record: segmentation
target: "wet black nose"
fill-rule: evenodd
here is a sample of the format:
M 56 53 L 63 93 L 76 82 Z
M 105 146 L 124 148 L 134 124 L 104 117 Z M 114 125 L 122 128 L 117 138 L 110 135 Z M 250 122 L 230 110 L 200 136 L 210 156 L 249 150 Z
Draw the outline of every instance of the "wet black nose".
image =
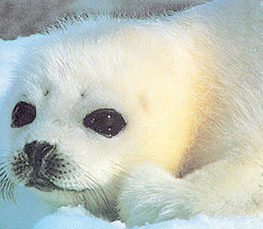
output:
M 49 153 L 56 148 L 52 145 L 46 142 L 42 142 L 34 141 L 25 145 L 23 150 L 25 154 L 29 157 L 29 162 L 33 164 L 41 164 L 43 158 Z

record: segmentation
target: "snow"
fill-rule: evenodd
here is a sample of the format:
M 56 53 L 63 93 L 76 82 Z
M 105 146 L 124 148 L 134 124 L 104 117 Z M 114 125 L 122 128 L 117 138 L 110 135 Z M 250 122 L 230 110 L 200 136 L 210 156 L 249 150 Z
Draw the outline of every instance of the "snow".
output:
M 137 226 L 132 228 L 137 229 L 200 229 L 225 229 L 248 228 L 262 228 L 263 217 L 237 217 L 219 218 L 215 218 L 204 215 L 200 215 L 187 220 L 177 219 L 155 224 L 142 226 L 141 227 Z M 106 229 L 126 229 L 125 224 L 118 221 L 111 223 L 102 220 L 91 216 L 85 216 L 85 210 L 80 207 L 73 208 L 69 207 L 64 207 L 60 209 L 59 208 L 58 212 L 44 218 L 37 223 L 33 229 L 46 229 L 48 224 L 49 228 L 64 229 L 91 229 L 95 228 Z
M 0 200 L 0 228 L 11 229 L 126 229 L 126 225 L 118 221 L 116 221 L 111 223 L 95 217 L 91 215 L 81 206 L 74 207 L 68 206 L 62 207 L 58 209 L 51 209 L 48 204 L 37 198 L 29 191 L 21 187 L 17 190 L 17 205 L 6 203 Z M 263 225 L 263 215 L 257 217 L 253 216 L 240 216 L 218 217 L 213 217 L 205 215 L 198 215 L 187 220 L 179 219 L 174 219 L 169 221 L 138 227 L 140 226 L 133 227 L 133 229 L 240 229 L 260 229 Z
M 119 221 L 110 223 L 102 219 L 97 218 L 89 214 L 82 206 L 74 207 L 67 206 L 56 209 L 52 208 L 49 204 L 32 195 L 31 191 L 20 186 L 16 192 L 16 198 L 17 204 L 6 202 L 0 197 L 0 228 L 11 229 L 25 229 L 29 228 L 38 229 L 116 229 L 122 229 L 126 228 L 124 224 Z M 255 216 L 246 216 L 212 217 L 204 215 L 198 215 L 188 220 L 176 219 L 165 222 L 133 228 L 148 229 L 210 229 L 220 229 L 243 228 L 258 229 L 263 227 L 263 215 L 257 217 Z M 33 39 L 37 39 L 39 35 L 35 35 L 28 38 L 19 38 L 13 41 L 6 41 L 0 40 L 0 101 L 3 94 L 9 85 L 9 80 L 12 68 L 12 63 L 16 61 L 17 55 L 20 51 L 22 46 Z
M 103 220 L 90 215 L 91 216 L 86 216 L 86 212 L 84 208 L 80 206 L 76 207 L 62 207 L 55 213 L 51 215 L 45 217 L 38 222 L 37 223 L 33 228 L 36 229 L 46 229 L 48 224 L 49 229 L 50 228 L 63 229 L 79 229 L 83 228 L 87 229 L 91 228 L 110 229 L 125 228 L 125 226 L 120 223 L 120 225 L 115 225 Z
M 256 229 L 262 228 L 263 222 L 263 217 L 239 217 L 219 218 L 215 218 L 204 215 L 200 215 L 187 220 L 177 219 L 155 224 L 142 226 L 141 227 L 137 226 L 132 228 L 137 229 L 228 229 L 247 228 Z M 37 223 L 33 229 L 43 229 L 47 228 L 66 229 L 91 229 L 95 228 L 106 229 L 122 229 L 126 228 L 124 224 L 118 221 L 111 223 L 101 220 L 91 216 L 89 217 L 85 216 L 83 212 L 77 212 L 78 208 L 63 207 L 65 208 L 59 209 L 57 213 L 46 217 L 41 220 Z

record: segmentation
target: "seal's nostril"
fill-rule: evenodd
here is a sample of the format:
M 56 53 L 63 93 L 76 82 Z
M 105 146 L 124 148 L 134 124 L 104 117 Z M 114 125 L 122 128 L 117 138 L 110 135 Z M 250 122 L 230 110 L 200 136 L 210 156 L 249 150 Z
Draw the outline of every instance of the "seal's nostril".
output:
M 46 142 L 41 142 L 33 141 L 33 142 L 26 144 L 23 151 L 29 158 L 30 162 L 35 164 L 40 164 L 43 158 L 56 147 Z
M 38 145 L 37 141 L 34 141 L 25 145 L 23 151 L 27 154 L 29 158 L 33 158 L 36 152 L 37 145 Z

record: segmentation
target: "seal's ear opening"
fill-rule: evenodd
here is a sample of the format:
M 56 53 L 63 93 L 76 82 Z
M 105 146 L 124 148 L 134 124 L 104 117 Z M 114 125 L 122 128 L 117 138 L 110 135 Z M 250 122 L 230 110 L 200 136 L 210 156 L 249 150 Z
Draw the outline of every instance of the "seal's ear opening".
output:
M 113 109 L 98 109 L 89 114 L 84 118 L 83 123 L 84 126 L 93 130 L 99 134 L 104 136 L 110 138 L 116 135 L 123 130 L 123 128 L 127 125 L 122 115 Z
M 29 124 L 33 122 L 36 116 L 36 107 L 33 105 L 23 101 L 21 101 L 17 103 L 12 112 L 12 120 L 11 127 L 14 128 L 19 128 L 25 125 Z

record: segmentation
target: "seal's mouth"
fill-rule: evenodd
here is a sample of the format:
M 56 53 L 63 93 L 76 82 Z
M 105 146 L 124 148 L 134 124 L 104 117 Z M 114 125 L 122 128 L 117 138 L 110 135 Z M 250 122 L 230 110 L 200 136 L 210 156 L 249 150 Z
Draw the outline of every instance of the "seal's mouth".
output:
M 86 175 L 79 169 L 77 164 L 69 158 L 59 151 L 57 145 L 52 145 L 46 142 L 41 142 L 33 141 L 33 142 L 26 144 L 23 149 L 10 158 L 10 166 L 13 177 L 18 180 L 14 182 L 18 182 L 25 186 L 25 187 L 34 188 L 43 192 L 61 191 L 74 192 L 81 192 L 98 186 L 97 182 L 96 182 L 90 178 L 90 174 Z M 85 185 L 91 183 L 95 185 Z M 0 173 L 1 176 L 1 170 Z
M 41 191 L 46 192 L 51 192 L 57 190 L 63 191 L 64 189 L 57 186 L 50 181 L 46 178 L 41 178 L 37 177 L 39 178 L 30 178 L 26 184 L 25 185 L 26 187 L 30 187 L 35 188 Z

